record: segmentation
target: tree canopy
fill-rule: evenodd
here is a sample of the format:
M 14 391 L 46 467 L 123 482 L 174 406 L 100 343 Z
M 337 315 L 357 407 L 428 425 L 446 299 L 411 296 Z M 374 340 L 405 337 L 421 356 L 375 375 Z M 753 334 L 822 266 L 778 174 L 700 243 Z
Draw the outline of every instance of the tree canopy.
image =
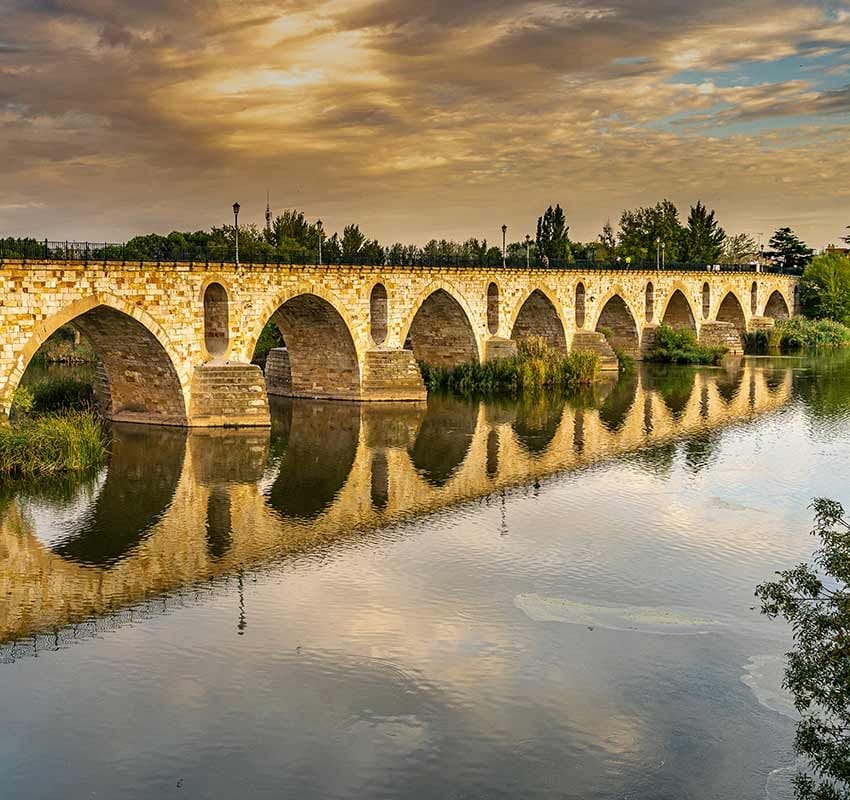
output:
M 825 499 L 814 500 L 815 526 L 812 532 L 821 542 L 812 561 L 777 573 L 777 579 L 757 586 L 756 595 L 761 601 L 761 611 L 771 618 L 782 617 L 791 624 L 794 644 L 787 657 L 784 685 L 791 693 L 800 716 L 795 737 L 795 750 L 808 760 L 808 767 L 793 779 L 797 800 L 850 800 L 850 645 L 850 526 L 839 503 Z
M 804 268 L 812 258 L 813 252 L 793 231 L 790 227 L 786 226 L 777 230 L 772 237 L 769 244 L 772 249 L 770 256 L 785 267 L 802 273 Z
M 569 236 L 569 226 L 567 225 L 565 213 L 559 204 L 554 207 L 549 206 L 537 222 L 536 244 L 537 252 L 541 257 L 545 255 L 550 259 L 565 260 L 570 260 L 571 254 Z
M 723 253 L 724 243 L 727 237 L 725 232 L 716 219 L 714 210 L 709 211 L 699 200 L 696 205 L 691 207 L 689 215 L 687 228 L 682 231 L 680 259 L 687 262 L 711 264 L 719 262 Z
M 645 262 L 654 261 L 657 255 L 657 247 L 664 245 L 665 260 L 676 261 L 680 259 L 680 248 L 684 229 L 679 220 L 678 210 L 674 203 L 666 199 L 652 207 L 642 207 L 633 211 L 629 210 L 624 211 L 621 217 L 619 227 L 619 255 L 639 261 Z
M 836 252 L 827 252 L 814 258 L 805 269 L 801 283 L 801 300 L 804 313 L 810 318 L 826 318 L 850 325 L 850 259 Z

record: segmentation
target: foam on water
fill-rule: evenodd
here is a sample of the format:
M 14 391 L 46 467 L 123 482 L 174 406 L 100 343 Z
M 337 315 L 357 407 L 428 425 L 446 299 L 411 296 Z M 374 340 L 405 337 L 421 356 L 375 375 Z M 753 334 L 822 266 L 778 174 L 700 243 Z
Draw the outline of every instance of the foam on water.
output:
M 708 632 L 713 628 L 724 624 L 717 620 L 693 616 L 691 612 L 670 607 L 632 606 L 605 606 L 588 604 L 561 598 L 543 596 L 538 594 L 520 594 L 515 597 L 514 604 L 535 622 L 558 622 L 604 629 L 666 635 L 694 635 Z

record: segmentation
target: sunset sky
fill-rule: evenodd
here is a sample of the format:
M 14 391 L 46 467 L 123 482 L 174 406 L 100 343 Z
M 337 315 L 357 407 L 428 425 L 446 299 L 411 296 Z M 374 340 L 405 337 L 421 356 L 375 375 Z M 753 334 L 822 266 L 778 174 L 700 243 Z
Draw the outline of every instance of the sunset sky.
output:
M 477 236 L 497 240 L 504 221 L 513 240 L 532 232 L 536 218 L 549 203 L 565 206 L 573 240 L 594 239 L 608 216 L 616 223 L 622 209 L 672 198 L 684 213 L 698 198 L 716 208 L 726 231 L 769 235 L 778 225 L 791 225 L 814 247 L 837 241 L 850 223 L 850 0 L 808 3 L 791 0 L 622 0 L 575 2 L 523 0 L 219 0 L 0 0 L 0 235 L 119 240 L 140 232 L 204 228 L 229 222 L 232 201 L 242 203 L 241 221 L 261 223 L 268 189 L 274 211 L 296 206 L 334 231 L 350 221 L 384 242 Z

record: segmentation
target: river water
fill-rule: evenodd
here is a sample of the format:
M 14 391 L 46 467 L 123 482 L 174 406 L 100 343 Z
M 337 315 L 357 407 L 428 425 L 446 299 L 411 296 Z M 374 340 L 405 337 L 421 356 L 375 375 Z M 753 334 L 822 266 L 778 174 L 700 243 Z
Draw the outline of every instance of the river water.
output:
M 424 407 L 274 401 L 272 432 L 114 427 L 109 467 L 83 480 L 2 487 L 0 506 L 0 794 L 4 798 L 493 798 L 787 798 L 793 768 L 793 712 L 779 685 L 788 630 L 759 616 L 752 593 L 757 583 L 812 553 L 810 498 L 823 495 L 850 502 L 850 360 L 748 359 L 717 369 L 645 368 L 579 397 L 481 403 L 436 397 Z

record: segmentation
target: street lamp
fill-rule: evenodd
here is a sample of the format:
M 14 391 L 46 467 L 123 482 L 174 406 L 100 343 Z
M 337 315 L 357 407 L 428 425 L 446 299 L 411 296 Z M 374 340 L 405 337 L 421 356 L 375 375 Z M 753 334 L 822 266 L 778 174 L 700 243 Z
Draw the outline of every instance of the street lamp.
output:
M 502 263 L 503 269 L 506 265 L 506 239 L 507 225 L 503 224 L 502 227 L 503 240 L 502 257 Z
M 526 244 L 527 266 L 528 269 L 530 266 L 530 240 L 531 238 L 529 234 L 526 234 L 525 238 Z
M 660 268 L 660 255 L 661 241 L 659 236 L 656 239 L 657 250 L 656 269 L 659 270 Z
M 322 246 L 323 232 L 322 221 L 319 219 L 316 224 L 319 236 L 318 245 L 318 265 L 322 265 Z
M 235 244 L 235 262 L 237 267 L 239 265 L 238 232 L 239 232 L 238 225 L 238 215 L 240 208 L 240 204 L 235 201 L 232 207 L 234 215 Z
M 666 243 L 662 241 L 661 246 L 661 265 L 663 269 L 666 264 Z

